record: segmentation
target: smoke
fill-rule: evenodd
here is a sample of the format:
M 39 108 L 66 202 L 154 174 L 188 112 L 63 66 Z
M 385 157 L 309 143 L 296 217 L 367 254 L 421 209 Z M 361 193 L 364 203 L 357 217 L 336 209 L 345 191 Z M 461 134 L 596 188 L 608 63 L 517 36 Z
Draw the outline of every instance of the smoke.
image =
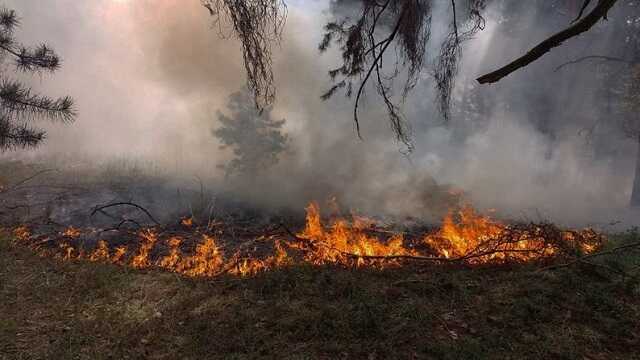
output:
M 427 74 L 403 107 L 414 131 L 415 151 L 407 157 L 401 144 L 394 141 L 383 107 L 371 88 L 361 105 L 362 142 L 355 135 L 351 101 L 337 97 L 323 102 L 319 95 L 331 85 L 325 72 L 340 62 L 336 50 L 320 55 L 317 48 L 325 21 L 332 15 L 326 2 L 291 2 L 282 44 L 274 45 L 277 100 L 272 115 L 288 120 L 284 128 L 292 140 L 290 151 L 262 177 L 219 188 L 260 205 L 301 209 L 307 201 L 335 197 L 348 208 L 371 213 L 416 217 L 435 220 L 463 197 L 482 209 L 493 208 L 506 217 L 531 219 L 546 218 L 567 223 L 603 223 L 625 217 L 634 174 L 635 145 L 604 119 L 590 138 L 582 133 L 604 116 L 597 109 L 597 79 L 582 68 L 553 73 L 555 66 L 587 50 L 602 53 L 615 45 L 610 28 L 604 27 L 568 45 L 497 84 L 484 87 L 476 86 L 474 77 L 517 56 L 532 45 L 566 25 L 574 14 L 541 15 L 532 2 L 517 9 L 522 16 L 516 27 L 500 22 L 503 9 L 498 4 L 487 9 L 487 28 L 466 44 L 454 95 L 454 106 L 460 106 L 449 123 L 444 124 L 434 102 L 433 79 Z M 22 15 L 21 39 L 28 43 L 48 42 L 64 57 L 63 69 L 54 75 L 34 80 L 34 86 L 51 95 L 70 95 L 76 99 L 80 116 L 73 126 L 50 126 L 47 145 L 27 155 L 34 158 L 56 155 L 72 159 L 106 160 L 116 157 L 144 159 L 164 168 L 176 178 L 189 179 L 196 176 L 218 182 L 224 173 L 216 166 L 229 158 L 212 135 L 218 109 L 224 111 L 228 96 L 243 87 L 245 78 L 239 45 L 235 39 L 219 37 L 230 29 L 215 27 L 198 0 L 96 0 L 92 2 L 17 0 L 4 2 Z M 434 15 L 433 38 L 427 55 L 435 54 L 448 26 L 448 10 L 442 1 Z M 472 98 L 484 106 L 480 118 L 464 111 Z M 615 11 L 608 16 L 613 22 L 620 14 Z

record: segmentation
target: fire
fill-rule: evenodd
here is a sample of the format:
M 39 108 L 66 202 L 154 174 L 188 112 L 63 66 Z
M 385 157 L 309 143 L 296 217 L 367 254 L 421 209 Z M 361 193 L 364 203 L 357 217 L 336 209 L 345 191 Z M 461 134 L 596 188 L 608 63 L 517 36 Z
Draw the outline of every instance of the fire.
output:
M 193 218 L 191 217 L 186 217 L 188 218 L 184 218 L 181 220 L 181 224 L 186 227 L 192 227 L 193 225 Z
M 63 233 L 64 236 L 72 238 L 77 238 L 81 235 L 81 231 L 78 229 L 72 226 L 71 226 L 66 229 L 65 230 Z
M 64 242 L 60 244 L 59 243 L 59 247 L 62 251 L 62 254 L 63 260 L 70 260 L 74 258 L 75 248 L 69 244 L 65 242 Z
M 465 206 L 458 212 L 459 220 L 457 223 L 454 218 L 454 212 L 450 211 L 443 220 L 442 226 L 439 232 L 435 235 L 429 235 L 425 237 L 425 242 L 438 252 L 441 255 L 447 258 L 459 257 L 463 257 L 474 251 L 489 240 L 497 238 L 505 229 L 504 225 L 485 216 L 479 216 L 471 206 Z
M 376 237 L 367 235 L 365 230 L 369 222 L 356 218 L 352 226 L 345 219 L 338 219 L 327 229 L 323 226 L 320 215 L 319 206 L 315 203 L 311 203 L 307 208 L 306 226 L 303 232 L 297 235 L 302 239 L 308 240 L 307 244 L 297 244 L 297 247 L 308 250 L 305 260 L 317 265 L 332 263 L 347 263 L 354 259 L 358 266 L 364 265 L 366 258 L 402 256 L 412 256 L 417 254 L 403 245 L 404 240 L 401 234 L 395 235 L 385 243 Z
M 125 246 L 121 246 L 116 248 L 114 253 L 111 259 L 111 262 L 115 264 L 121 264 L 123 263 L 127 253 L 127 247 Z
M 107 242 L 103 240 L 99 240 L 96 248 L 91 254 L 89 258 L 89 260 L 94 261 L 105 261 L 109 260 L 110 256 L 109 255 L 109 248 Z
M 241 260 L 238 259 L 238 253 L 235 254 L 231 262 L 237 265 L 229 269 L 229 273 L 243 277 L 255 275 L 263 271 L 276 268 L 280 268 L 288 265 L 291 263 L 291 259 L 286 251 L 280 242 L 277 239 L 274 243 L 274 255 L 270 256 L 263 260 L 254 258 L 245 258 Z
M 551 224 L 529 225 L 508 225 L 479 214 L 469 205 L 444 217 L 440 230 L 423 235 L 405 237 L 402 233 L 380 230 L 375 220 L 352 215 L 350 219 L 338 217 L 324 223 L 318 203 L 310 203 L 306 209 L 306 221 L 303 230 L 296 234 L 286 230 L 279 234 L 257 234 L 254 240 L 247 243 L 252 246 L 240 246 L 234 251 L 222 251 L 229 247 L 190 220 L 182 218 L 182 225 L 192 227 L 188 232 L 181 230 L 179 235 L 162 236 L 165 232 L 161 226 L 141 230 L 134 235 L 139 245 L 111 247 L 107 241 L 99 240 L 93 249 L 85 250 L 80 239 L 81 229 L 70 227 L 59 233 L 56 238 L 34 236 L 26 226 L 15 227 L 13 231 L 15 237 L 43 255 L 53 255 L 62 260 L 82 260 L 111 263 L 138 269 L 157 268 L 192 277 L 212 277 L 224 274 L 240 276 L 253 276 L 259 273 L 296 264 L 329 265 L 382 268 L 401 265 L 407 261 L 428 261 L 432 263 L 453 262 L 472 264 L 502 263 L 512 261 L 519 262 L 543 259 L 560 254 L 591 253 L 600 248 L 604 237 L 592 230 L 573 231 L 559 229 Z
M 424 242 L 442 256 L 448 259 L 464 259 L 471 263 L 481 263 L 510 260 L 525 261 L 550 256 L 555 253 L 555 249 L 540 232 L 540 228 L 529 228 L 523 231 L 503 224 L 488 217 L 477 214 L 473 208 L 467 205 L 456 213 L 450 211 L 444 219 L 441 228 L 436 234 L 426 235 Z M 570 241 L 570 233 L 562 233 L 563 241 Z
M 142 241 L 138 254 L 133 258 L 132 263 L 132 267 L 140 269 L 150 267 L 151 263 L 149 258 L 150 252 L 154 246 L 157 240 L 157 236 L 153 230 L 145 230 L 140 233 L 140 237 Z
M 27 226 L 22 225 L 14 229 L 13 233 L 16 238 L 21 241 L 25 241 L 29 239 L 31 237 L 31 233 Z
M 175 269 L 180 261 L 181 253 L 179 248 L 182 241 L 181 239 L 174 237 L 168 240 L 168 244 L 170 249 L 170 253 L 159 261 L 158 265 L 163 268 L 172 270 Z
M 202 242 L 196 246 L 195 254 L 179 262 L 175 268 L 177 272 L 190 276 L 214 276 L 222 271 L 224 262 L 222 254 L 214 238 L 205 235 Z

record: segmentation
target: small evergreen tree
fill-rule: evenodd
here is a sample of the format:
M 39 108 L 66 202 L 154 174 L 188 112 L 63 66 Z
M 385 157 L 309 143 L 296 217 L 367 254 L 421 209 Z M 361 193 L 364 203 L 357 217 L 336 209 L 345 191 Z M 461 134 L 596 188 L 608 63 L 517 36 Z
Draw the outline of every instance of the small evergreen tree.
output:
M 30 125 L 34 120 L 47 119 L 54 121 L 69 122 L 73 120 L 75 116 L 73 101 L 69 96 L 55 99 L 33 93 L 32 89 L 18 81 L 7 76 L 7 71 L 10 67 L 14 67 L 16 71 L 29 74 L 41 74 L 45 72 L 55 72 L 60 66 L 60 58 L 51 48 L 44 44 L 34 47 L 28 47 L 16 41 L 14 33 L 20 24 L 16 11 L 5 8 L 0 8 L 0 152 L 9 149 L 33 147 L 39 144 L 45 138 L 45 131 Z
M 231 95 L 227 106 L 230 113 L 230 117 L 218 111 L 217 118 L 222 125 L 213 132 L 222 144 L 221 149 L 230 148 L 235 156 L 227 164 L 220 166 L 225 169 L 226 177 L 235 176 L 257 175 L 265 169 L 277 163 L 279 159 L 279 155 L 288 148 L 288 136 L 282 133 L 282 127 L 286 120 L 274 120 L 271 116 L 271 108 L 266 108 L 261 112 L 256 109 L 252 97 L 248 92 L 235 92 Z

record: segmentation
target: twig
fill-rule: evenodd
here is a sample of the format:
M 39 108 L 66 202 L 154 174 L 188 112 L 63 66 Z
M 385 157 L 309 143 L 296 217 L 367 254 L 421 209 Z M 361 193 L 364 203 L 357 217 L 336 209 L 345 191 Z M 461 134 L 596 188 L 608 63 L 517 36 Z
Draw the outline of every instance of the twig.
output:
M 134 203 L 130 202 L 117 202 L 119 203 L 114 203 L 94 208 L 90 216 L 94 216 L 96 212 L 102 212 L 104 209 L 112 207 L 121 206 L 129 206 L 134 207 L 146 214 L 156 225 L 160 225 L 160 224 L 150 213 L 150 212 L 143 207 Z
M 546 267 L 537 270 L 537 272 L 560 269 L 561 268 L 565 268 L 573 265 L 580 262 L 584 262 L 584 260 L 605 255 L 613 254 L 621 250 L 632 248 L 640 247 L 640 242 L 633 243 L 611 249 L 612 250 L 603 251 L 584 256 L 575 259 L 567 263 L 559 264 Z
M 39 176 L 49 172 L 57 171 L 57 169 L 46 169 L 37 172 L 34 174 L 20 181 L 8 188 L 0 191 L 0 194 L 5 194 L 12 191 L 17 189 L 22 185 L 34 179 Z
M 596 55 L 589 55 L 591 56 L 586 56 L 569 61 L 562 64 L 558 66 L 554 69 L 554 73 L 569 65 L 576 64 L 582 62 L 586 60 L 595 59 L 599 59 L 604 61 L 619 62 L 624 63 L 631 66 L 632 62 L 622 58 L 608 56 Z

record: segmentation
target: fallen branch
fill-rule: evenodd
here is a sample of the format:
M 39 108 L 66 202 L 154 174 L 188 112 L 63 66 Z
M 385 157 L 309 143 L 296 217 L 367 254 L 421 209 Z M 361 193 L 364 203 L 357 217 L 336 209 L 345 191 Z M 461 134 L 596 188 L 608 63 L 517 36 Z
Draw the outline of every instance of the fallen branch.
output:
M 551 270 L 554 270 L 571 266 L 577 263 L 583 262 L 588 259 L 605 255 L 609 255 L 613 254 L 622 250 L 633 248 L 640 248 L 640 242 L 637 242 L 617 247 L 610 250 L 598 252 L 577 258 L 569 262 L 561 264 L 553 265 L 536 270 L 539 272 Z
M 50 172 L 57 171 L 56 169 L 47 169 L 36 172 L 35 174 L 34 174 L 26 178 L 21 180 L 15 184 L 8 188 L 4 189 L 0 189 L 0 194 L 4 194 L 8 193 L 17 189 L 22 185 L 38 177 L 39 176 Z
M 529 250 L 525 249 L 503 250 L 497 249 L 479 253 L 471 253 L 467 255 L 453 258 L 439 257 L 429 257 L 413 255 L 382 255 L 378 256 L 374 255 L 362 255 L 345 252 L 340 251 L 341 254 L 348 257 L 357 258 L 367 260 L 381 260 L 385 261 L 404 260 L 422 261 L 455 263 L 458 262 L 462 263 L 466 261 L 496 254 L 521 253 L 526 253 L 539 252 L 539 249 L 533 249 Z M 333 250 L 340 250 L 333 248 L 329 248 Z
M 134 203 L 130 202 L 117 202 L 119 203 L 114 203 L 94 208 L 90 216 L 94 216 L 97 212 L 101 212 L 104 213 L 104 211 L 103 210 L 111 207 L 122 206 L 129 206 L 134 207 L 146 214 L 156 225 L 160 225 L 160 224 L 150 213 L 150 212 L 143 207 Z

